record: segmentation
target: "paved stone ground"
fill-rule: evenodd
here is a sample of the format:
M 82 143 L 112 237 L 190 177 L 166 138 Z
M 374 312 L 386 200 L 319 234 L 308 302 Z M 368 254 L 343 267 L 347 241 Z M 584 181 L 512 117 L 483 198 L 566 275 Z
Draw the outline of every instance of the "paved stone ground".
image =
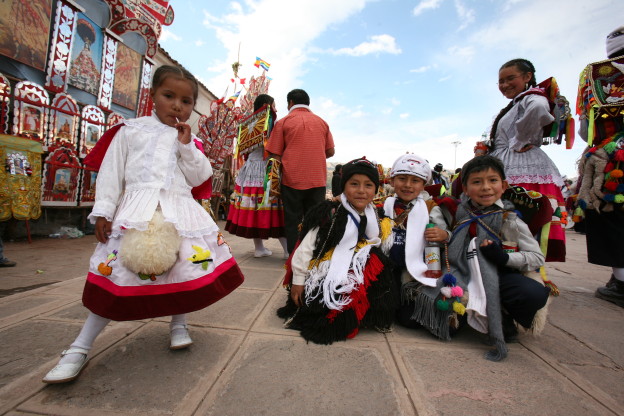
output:
M 88 312 L 80 302 L 86 264 L 96 242 L 92 235 L 76 240 L 34 239 L 33 243 L 7 241 L 4 253 L 19 266 L 0 270 L 0 414 L 13 415 L 449 415 L 624 415 L 624 309 L 593 297 L 594 290 L 609 279 L 609 268 L 586 264 L 584 235 L 568 232 L 568 263 L 549 263 L 549 273 L 563 293 L 551 303 L 547 326 L 540 338 L 527 335 L 511 346 L 508 360 L 494 364 L 482 358 L 487 349 L 480 335 L 467 327 L 451 342 L 441 342 L 423 331 L 395 327 L 388 335 L 365 330 L 354 339 L 325 347 L 307 343 L 294 332 L 284 328 L 274 312 L 287 296 L 280 283 L 283 275 L 281 249 L 276 240 L 269 240 L 268 247 L 275 251 L 271 258 L 254 259 L 252 241 L 231 236 L 227 238 L 246 277 L 245 283 L 228 297 L 206 309 L 188 315 L 194 344 L 187 350 L 169 351 L 168 319 L 111 323 L 97 340 L 89 364 L 77 381 L 64 385 L 44 385 L 40 379 L 56 363 L 59 353 L 75 338 Z

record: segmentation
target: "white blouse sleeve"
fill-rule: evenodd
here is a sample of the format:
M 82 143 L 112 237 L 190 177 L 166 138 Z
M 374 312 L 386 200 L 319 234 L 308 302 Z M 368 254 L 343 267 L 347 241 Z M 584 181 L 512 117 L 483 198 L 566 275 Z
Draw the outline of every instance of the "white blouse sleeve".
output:
M 550 110 L 548 102 L 546 98 L 535 94 L 524 97 L 518 104 L 524 110 L 519 112 L 519 116 L 515 122 L 516 132 L 516 136 L 509 143 L 513 143 L 512 150 L 519 150 L 524 146 L 528 144 L 541 145 L 543 127 L 554 121 L 554 117 L 550 114 Z
M 293 274 L 292 284 L 299 285 L 304 285 L 307 274 L 310 261 L 312 259 L 315 243 L 319 228 L 317 227 L 308 231 L 304 238 L 296 250 L 291 261 L 291 266 Z
M 187 144 L 182 144 L 181 142 L 177 141 L 180 157 L 178 160 L 178 165 L 185 177 L 190 186 L 199 186 L 211 177 L 213 173 L 209 159 L 202 151 L 197 148 L 193 140 L 192 140 Z
M 96 179 L 96 191 L 95 202 L 91 213 L 88 217 L 91 223 L 95 223 L 97 217 L 105 217 L 109 222 L 113 220 L 120 199 L 123 193 L 125 184 L 125 167 L 128 148 L 128 143 L 124 133 L 125 128 L 122 127 L 112 140 L 106 152 Z

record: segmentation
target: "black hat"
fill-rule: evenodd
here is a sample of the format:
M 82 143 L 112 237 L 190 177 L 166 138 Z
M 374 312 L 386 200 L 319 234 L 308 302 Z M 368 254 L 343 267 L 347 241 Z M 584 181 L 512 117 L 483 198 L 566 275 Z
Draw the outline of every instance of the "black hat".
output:
M 342 166 L 341 190 L 344 191 L 345 184 L 350 177 L 356 174 L 361 174 L 366 175 L 375 185 L 378 189 L 380 181 L 379 178 L 379 173 L 376 164 L 368 160 L 364 157 L 355 159 Z

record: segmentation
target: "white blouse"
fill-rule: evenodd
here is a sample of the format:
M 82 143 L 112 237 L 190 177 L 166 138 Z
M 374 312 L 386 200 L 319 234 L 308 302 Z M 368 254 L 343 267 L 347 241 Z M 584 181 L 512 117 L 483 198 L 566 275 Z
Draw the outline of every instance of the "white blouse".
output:
M 178 130 L 162 123 L 154 115 L 137 119 L 127 120 L 114 137 L 106 153 L 97 177 L 95 203 L 89 218 L 93 224 L 98 216 L 113 222 L 112 237 L 122 234 L 124 228 L 146 229 L 156 209 L 160 207 L 166 221 L 173 223 L 182 237 L 197 237 L 219 230 L 209 214 L 193 199 L 191 192 L 192 187 L 200 185 L 212 176 L 212 169 L 209 160 L 195 145 L 193 141 L 185 145 L 178 141 Z

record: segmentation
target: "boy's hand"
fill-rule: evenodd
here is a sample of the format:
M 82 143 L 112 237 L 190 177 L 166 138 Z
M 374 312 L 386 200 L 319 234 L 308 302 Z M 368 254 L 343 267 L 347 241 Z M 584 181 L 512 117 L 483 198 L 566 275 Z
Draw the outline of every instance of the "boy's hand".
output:
M 175 127 L 178 131 L 178 139 L 182 144 L 186 144 L 190 143 L 191 139 L 191 129 L 190 125 L 184 122 L 179 122 L 175 124 Z
M 443 242 L 447 240 L 448 236 L 448 232 L 437 227 L 431 227 L 433 228 L 428 228 L 426 229 L 424 234 L 426 241 L 437 242 Z
M 291 298 L 294 302 L 297 307 L 301 307 L 303 304 L 303 299 L 304 285 L 297 285 L 293 284 L 291 287 L 290 292 L 290 296 Z
M 95 235 L 97 240 L 102 243 L 106 243 L 107 242 L 112 231 L 112 222 L 108 221 L 105 217 L 98 217 L 95 224 Z
M 509 255 L 504 251 L 500 245 L 486 239 L 482 242 L 480 246 L 480 250 L 487 259 L 491 261 L 498 266 L 502 266 L 506 265 L 509 259 Z

